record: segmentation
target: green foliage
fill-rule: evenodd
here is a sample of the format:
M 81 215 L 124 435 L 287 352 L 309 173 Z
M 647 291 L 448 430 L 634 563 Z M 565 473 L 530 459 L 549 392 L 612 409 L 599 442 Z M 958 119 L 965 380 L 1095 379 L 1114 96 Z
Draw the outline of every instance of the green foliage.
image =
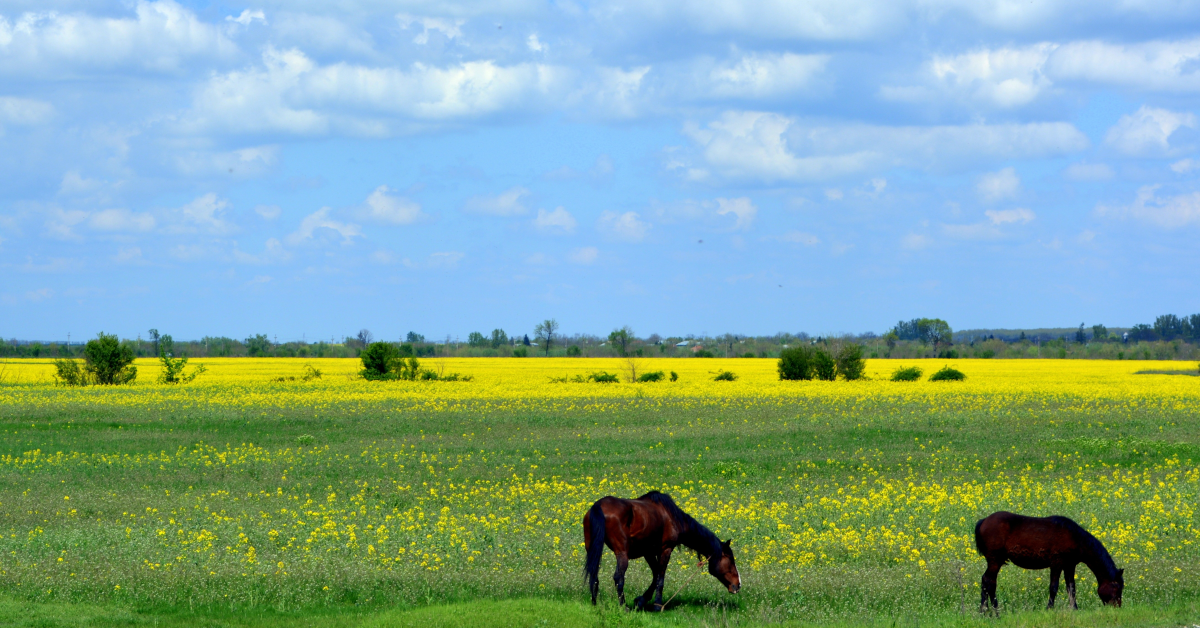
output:
M 520 346 L 513 349 L 512 354 L 513 357 L 521 358 L 528 357 L 528 348 L 524 346 Z
M 894 334 L 899 340 L 916 340 L 924 344 L 946 344 L 952 342 L 953 334 L 949 325 L 944 320 L 935 318 L 917 318 L 910 321 L 900 321 L 890 333 Z M 889 347 L 894 346 L 890 342 Z
M 995 357 L 995 351 L 991 349 L 987 349 L 977 354 L 977 357 L 983 359 L 991 359 Z
M 664 371 L 656 371 L 654 372 L 644 373 L 638 376 L 636 381 L 640 383 L 651 382 L 661 382 L 665 377 Z
M 581 356 L 581 348 L 575 345 L 573 345 L 567 348 L 566 355 L 569 357 L 577 357 Z
M 959 352 L 954 349 L 948 349 L 942 351 L 938 353 L 938 357 L 944 359 L 959 359 Z
M 411 331 L 407 333 L 405 341 L 410 344 L 421 344 L 425 342 L 425 338 L 424 335 Z
M 628 325 L 610 332 L 608 337 L 608 341 L 622 358 L 628 354 L 628 345 L 635 339 L 633 331 Z
M 929 381 L 961 381 L 966 378 L 965 374 L 958 370 L 946 365 L 929 377 Z
M 489 339 L 482 334 L 483 333 L 472 331 L 468 336 L 468 346 L 480 348 L 489 346 L 491 344 Z
M 848 381 L 857 380 L 863 378 L 866 366 L 861 346 L 854 343 L 846 343 L 839 350 L 836 357 L 836 369 L 838 374 Z
M 746 352 L 740 357 L 745 358 L 754 358 L 756 357 L 754 353 L 752 352 Z
M 54 363 L 56 371 L 54 377 L 57 385 L 64 386 L 84 386 L 93 383 L 90 378 L 88 373 L 80 367 L 80 362 L 76 360 L 64 359 L 56 359 Z
M 163 370 L 157 379 L 158 383 L 169 384 L 183 384 L 190 383 L 198 376 L 206 371 L 206 367 L 202 364 L 193 369 L 192 373 L 188 374 L 184 373 L 188 360 L 186 356 L 178 358 L 172 358 L 169 353 L 164 352 L 160 354 L 160 360 Z
M 588 378 L 588 380 L 600 383 L 616 383 L 620 381 L 618 375 L 602 371 L 592 373 Z
M 498 328 L 491 331 L 490 342 L 493 349 L 497 349 L 501 346 L 509 343 L 509 339 L 505 331 Z
M 778 366 L 779 379 L 784 380 L 811 380 L 813 376 L 813 351 L 810 347 L 802 345 L 781 350 Z
M 823 381 L 834 381 L 837 376 L 837 363 L 835 358 L 827 350 L 822 347 L 816 347 L 813 353 L 813 372 L 816 378 Z
M 95 384 L 106 385 L 117 385 L 131 383 L 136 379 L 137 369 L 132 364 L 135 355 L 131 347 L 122 345 L 116 335 L 105 334 L 101 331 L 96 339 L 89 340 L 84 349 L 85 369 Z
M 910 367 L 899 367 L 895 370 L 894 370 L 890 379 L 897 382 L 904 381 L 919 381 L 923 373 L 922 368 L 915 366 Z
M 400 356 L 399 350 L 392 344 L 385 342 L 376 342 L 365 347 L 359 356 L 363 366 L 360 374 L 364 379 L 375 381 L 397 379 L 397 373 L 403 365 L 404 358 Z
M 310 364 L 306 364 L 304 367 L 304 371 L 298 380 L 306 382 L 322 378 L 323 372 L 317 369 Z M 297 376 L 280 376 L 270 381 L 281 382 L 297 381 Z
M 739 378 L 735 373 L 725 370 L 721 370 L 716 373 L 714 377 L 714 381 L 735 381 Z
M 546 355 L 548 356 L 552 346 L 555 335 L 559 328 L 559 325 L 555 319 L 547 319 L 535 327 L 535 335 L 541 343 Z
M 702 358 L 712 358 L 716 357 L 714 352 L 710 350 L 706 349 L 701 349 L 693 352 L 693 357 Z
M 678 381 L 678 374 L 674 371 L 670 371 L 670 382 L 674 382 Z
M 249 337 L 244 341 L 247 351 L 248 356 L 253 357 L 266 357 L 270 355 L 270 342 L 268 336 L 264 334 L 257 334 L 257 335 Z

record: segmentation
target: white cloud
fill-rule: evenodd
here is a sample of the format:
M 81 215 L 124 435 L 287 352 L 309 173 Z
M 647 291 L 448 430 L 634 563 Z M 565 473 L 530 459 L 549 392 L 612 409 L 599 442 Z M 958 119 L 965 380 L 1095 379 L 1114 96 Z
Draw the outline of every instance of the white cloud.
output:
M 1046 72 L 1057 79 L 1121 86 L 1142 90 L 1173 92 L 1200 92 L 1200 74 L 1195 73 L 1194 66 L 1200 55 L 1200 38 L 1177 41 L 1158 40 L 1128 44 L 1120 44 L 1097 41 L 1078 41 L 1065 44 L 1057 48 L 1046 64 Z
M 398 225 L 406 225 L 414 223 L 427 216 L 421 212 L 420 205 L 408 199 L 392 194 L 393 190 L 385 185 L 381 185 L 370 194 L 366 201 L 366 208 L 362 218 L 377 222 Z
M 868 0 L 820 0 L 813 2 L 786 2 L 778 0 L 716 0 L 700 3 L 683 0 L 626 0 L 605 5 L 600 17 L 617 16 L 624 22 L 654 25 L 674 32 L 693 31 L 709 34 L 738 34 L 767 39 L 777 38 L 826 41 L 866 39 L 905 22 L 905 9 L 901 3 L 881 3 Z
M 179 170 L 185 174 L 194 175 L 230 175 L 240 178 L 259 177 L 269 173 L 278 161 L 279 146 L 275 145 L 264 145 L 223 152 L 200 151 L 182 152 L 175 158 Z
M 156 224 L 155 218 L 147 213 L 135 213 L 125 209 L 107 209 L 92 214 L 88 220 L 89 227 L 98 231 L 143 232 L 152 230 Z
M 277 205 L 269 205 L 261 204 L 254 207 L 254 211 L 265 220 L 273 220 L 279 217 L 283 210 Z
M 248 26 L 253 22 L 257 20 L 264 24 L 267 24 L 265 13 L 261 10 L 244 9 L 238 17 L 226 16 L 225 21 L 239 24 L 243 26 Z
M 1113 207 L 1101 205 L 1097 207 L 1097 213 L 1102 216 L 1118 218 L 1130 218 L 1168 229 L 1177 228 L 1200 222 L 1200 192 L 1196 192 L 1164 197 L 1156 195 L 1158 184 L 1140 187 L 1133 203 L 1127 206 L 1119 206 Z
M 1022 48 L 984 49 L 952 56 L 935 55 L 928 65 L 931 89 L 896 87 L 883 87 L 880 94 L 886 99 L 903 101 L 950 97 L 963 101 L 985 104 L 989 106 L 1006 109 L 1026 105 L 1051 86 L 1051 81 L 1043 75 L 1042 68 L 1055 46 L 1043 43 Z
M 56 239 L 71 240 L 76 240 L 81 237 L 75 233 L 74 228 L 88 219 L 89 213 L 79 210 L 64 210 L 60 208 L 54 207 L 46 211 L 49 217 L 45 224 L 48 235 Z
M 215 193 L 208 193 L 198 198 L 176 210 L 172 210 L 169 215 L 180 221 L 168 230 L 176 233 L 189 232 L 197 229 L 215 234 L 223 234 L 235 231 L 236 227 L 224 219 L 224 214 L 229 205 L 227 200 L 219 199 Z
M 988 210 L 984 212 L 993 225 L 1016 224 L 1025 224 L 1034 220 L 1036 216 L 1031 210 L 1023 208 L 1014 208 L 1016 209 L 996 210 Z
M 736 230 L 748 230 L 755 219 L 757 214 L 757 207 L 753 204 L 749 198 L 743 197 L 730 199 L 722 198 L 715 199 L 718 206 L 716 213 L 722 216 L 733 214 L 737 219 L 733 228 Z
M 908 250 L 920 250 L 926 248 L 932 244 L 932 240 L 927 236 L 920 234 L 912 234 L 910 233 L 903 237 L 901 241 L 901 246 Z
M 505 191 L 495 196 L 476 196 L 467 200 L 464 206 L 464 211 L 475 213 L 506 217 L 526 214 L 528 209 L 522 202 L 522 198 L 530 195 L 530 191 L 524 187 L 516 186 Z
M 39 100 L 6 96 L 0 96 L 0 124 L 19 125 L 27 126 L 39 124 L 48 120 L 53 116 L 55 109 L 50 103 Z
M 1180 127 L 1196 128 L 1196 116 L 1190 113 L 1178 113 L 1143 105 L 1138 111 L 1122 116 L 1106 135 L 1105 142 L 1117 150 L 1128 155 L 1158 155 L 1169 154 L 1173 148 L 1170 144 L 1170 138 Z
M 755 54 L 751 53 L 715 65 L 702 76 L 698 87 L 700 96 L 704 98 L 731 99 L 752 99 L 769 98 L 796 93 L 810 87 L 814 79 L 823 72 L 829 60 L 830 55 L 800 55 L 792 53 L 774 54 Z
M 1006 199 L 1015 198 L 1020 189 L 1020 179 L 1011 166 L 997 172 L 984 174 L 977 182 L 976 188 L 981 197 L 988 202 L 993 202 Z
M 627 212 L 619 214 L 612 211 L 603 211 L 597 222 L 597 228 L 603 233 L 615 239 L 631 242 L 637 242 L 643 240 L 653 225 L 643 221 L 636 212 Z
M 838 201 L 843 200 L 844 194 L 841 189 L 835 188 L 830 188 L 823 191 L 827 200 L 834 201 Z
M 811 125 L 775 113 L 744 111 L 730 111 L 703 127 L 688 124 L 683 131 L 693 142 L 705 167 L 693 166 L 687 159 L 676 158 L 667 165 L 669 169 L 681 171 L 691 179 L 753 179 L 767 182 L 821 180 L 868 170 L 899 166 L 927 169 L 958 169 L 987 160 L 1056 156 L 1082 150 L 1089 145 L 1087 138 L 1070 123 L 989 124 L 922 127 L 890 127 L 861 124 Z
M 257 255 L 249 254 L 235 248 L 232 254 L 233 258 L 240 263 L 247 264 L 268 264 L 286 261 L 291 258 L 291 253 L 286 250 L 281 242 L 275 238 L 270 238 L 265 242 L 263 252 Z
M 458 264 L 466 255 L 461 252 L 452 251 L 448 252 L 437 252 L 428 256 L 428 263 L 431 268 L 442 268 L 446 269 L 455 268 Z
M 1200 168 L 1200 163 L 1190 158 L 1186 158 L 1170 164 L 1170 169 L 1177 174 L 1186 174 Z
M 104 187 L 105 183 L 100 180 L 83 177 L 78 170 L 71 170 L 65 173 L 59 187 L 59 195 L 73 196 L 90 194 Z
M 540 41 L 536 33 L 534 33 L 529 35 L 526 41 L 526 44 L 529 50 L 536 53 L 544 53 L 547 49 L 545 44 Z
M 582 247 L 571 250 L 567 258 L 572 263 L 583 265 L 588 265 L 592 264 L 597 260 L 599 252 L 596 247 Z
M 142 250 L 138 247 L 120 248 L 115 256 L 113 256 L 113 261 L 117 263 L 127 264 L 132 263 L 137 263 L 142 261 Z
M 561 206 L 549 212 L 544 209 L 539 209 L 536 217 L 533 221 L 534 228 L 547 233 L 558 233 L 569 234 L 575 231 L 577 224 L 576 219 L 566 210 Z
M 422 31 L 415 36 L 412 42 L 422 45 L 428 44 L 430 32 L 440 32 L 446 39 L 451 40 L 462 37 L 461 26 L 465 24 L 465 20 L 459 19 L 452 20 L 443 18 L 415 16 L 403 13 L 395 15 L 400 28 L 407 30 L 415 25 L 421 27 Z
M 1094 181 L 1102 181 L 1111 179 L 1114 175 L 1113 171 L 1108 165 L 1100 163 L 1084 163 L 1080 162 L 1068 166 L 1063 172 L 1064 176 L 1070 180 L 1083 182 Z
M 343 244 L 351 244 L 354 237 L 362 236 L 361 228 L 357 225 L 344 223 L 329 218 L 330 208 L 324 207 L 304 218 L 296 231 L 286 236 L 285 241 L 289 244 L 294 246 L 311 241 L 339 241 Z
M 82 75 L 95 71 L 130 67 L 159 72 L 173 72 L 181 69 L 187 60 L 195 58 L 222 60 L 231 58 L 237 51 L 236 45 L 215 25 L 202 21 L 191 11 L 170 0 L 142 1 L 136 3 L 133 17 L 115 18 L 94 16 L 82 13 L 61 13 L 54 11 L 22 14 L 13 24 L 0 17 L 0 73 L 33 75 L 42 78 Z

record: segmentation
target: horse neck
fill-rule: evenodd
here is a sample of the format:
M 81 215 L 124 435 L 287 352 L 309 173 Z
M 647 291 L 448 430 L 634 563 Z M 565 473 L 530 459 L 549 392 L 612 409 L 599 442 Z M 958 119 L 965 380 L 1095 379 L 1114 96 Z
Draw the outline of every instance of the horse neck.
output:
M 1083 544 L 1085 556 L 1083 561 L 1096 576 L 1098 584 L 1114 580 L 1117 576 L 1117 569 L 1114 561 L 1109 553 L 1098 540 L 1093 537 L 1089 539 L 1084 538 L 1089 542 Z M 1086 536 L 1091 535 L 1085 531 Z
M 715 535 L 701 524 L 695 522 L 688 531 L 680 535 L 680 540 L 683 545 L 697 552 L 710 560 L 720 556 L 720 544 Z

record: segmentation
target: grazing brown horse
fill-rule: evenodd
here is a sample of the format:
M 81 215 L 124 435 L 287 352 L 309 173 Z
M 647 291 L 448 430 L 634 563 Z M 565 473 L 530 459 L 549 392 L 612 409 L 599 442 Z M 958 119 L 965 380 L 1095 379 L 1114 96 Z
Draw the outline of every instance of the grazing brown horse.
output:
M 605 544 L 614 552 L 617 562 L 613 577 L 620 604 L 625 605 L 624 582 L 629 560 L 644 557 L 653 574 L 651 585 L 635 602 L 636 608 L 641 609 L 650 596 L 654 595 L 652 607 L 661 610 L 665 575 L 672 551 L 679 545 L 692 549 L 708 561 L 708 572 L 732 593 L 737 593 L 741 585 L 730 541 L 721 542 L 710 530 L 679 509 L 670 496 L 656 491 L 652 491 L 636 499 L 623 499 L 607 496 L 594 503 L 583 519 L 584 540 L 587 554 L 584 572 L 588 580 L 593 606 L 596 602 L 599 587 L 598 574 Z
M 992 610 L 999 609 L 996 594 L 997 574 L 1006 561 L 1023 568 L 1034 570 L 1050 568 L 1049 602 L 1047 608 L 1054 607 L 1060 574 L 1064 573 L 1070 608 L 1077 609 L 1074 575 L 1077 564 L 1084 563 L 1095 573 L 1098 584 L 1097 593 L 1104 604 L 1121 607 L 1123 588 L 1123 569 L 1117 569 L 1111 556 L 1101 542 L 1071 519 L 1062 516 L 1030 517 L 1002 511 L 991 514 L 978 522 L 975 528 L 975 541 L 977 550 L 987 561 L 988 565 L 981 582 L 981 612 L 987 612 L 989 598 Z

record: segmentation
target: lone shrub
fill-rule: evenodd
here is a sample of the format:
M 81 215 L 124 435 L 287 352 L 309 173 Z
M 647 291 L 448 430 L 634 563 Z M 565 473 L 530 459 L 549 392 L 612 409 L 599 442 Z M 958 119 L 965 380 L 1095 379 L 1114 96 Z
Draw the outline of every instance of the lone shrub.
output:
M 588 379 L 598 383 L 615 383 L 620 381 L 618 375 L 605 372 L 606 371 L 599 371 L 591 374 Z
M 942 368 L 929 377 L 929 381 L 960 381 L 965 379 L 966 377 L 964 373 L 947 365 Z
M 746 352 L 740 357 L 747 358 L 754 358 L 756 357 L 754 353 L 752 352 Z
M 87 372 L 81 368 L 79 361 L 68 359 L 56 359 L 54 363 L 56 370 L 54 377 L 58 385 L 67 386 L 83 386 L 91 383 Z
M 694 352 L 694 357 L 701 358 L 714 358 L 715 356 L 714 352 L 706 349 L 702 349 Z
M 360 355 L 363 368 L 360 372 L 363 378 L 372 381 L 398 379 L 397 373 L 402 366 L 404 361 L 396 347 L 386 342 L 375 342 L 363 349 Z
M 781 350 L 778 366 L 779 379 L 784 380 L 811 380 L 813 376 L 813 350 L 807 346 L 799 346 Z
M 714 381 L 736 381 L 739 377 L 734 373 L 730 371 L 721 370 L 714 376 Z
M 569 357 L 577 357 L 581 356 L 581 350 L 577 345 L 573 345 L 567 348 L 566 355 Z
M 131 383 L 136 379 L 137 369 L 131 365 L 134 359 L 134 353 L 131 347 L 121 345 L 117 336 L 101 332 L 96 339 L 89 340 L 84 348 L 85 370 L 92 376 L 94 383 L 104 385 L 117 385 Z
M 512 357 L 523 358 L 528 356 L 528 347 L 521 346 L 513 349 L 512 353 Z
M 818 347 L 813 354 L 813 371 L 817 379 L 824 381 L 834 381 L 837 376 L 837 364 L 835 358 L 827 351 L 824 348 Z
M 183 374 L 189 359 L 185 356 L 180 358 L 173 358 L 168 354 L 164 352 L 160 356 L 160 360 L 163 366 L 163 370 L 157 381 L 166 384 L 182 384 L 189 383 L 194 380 L 197 376 L 205 372 L 207 368 L 203 365 L 199 365 L 189 374 Z
M 899 367 L 892 373 L 891 380 L 895 382 L 906 381 L 919 381 L 923 373 L 922 369 L 916 366 L 910 367 Z
M 848 381 L 857 380 L 863 378 L 866 364 L 862 354 L 862 348 L 859 344 L 850 343 L 842 346 L 837 355 L 836 360 L 836 369 L 838 374 Z
M 298 380 L 306 382 L 321 378 L 323 373 L 318 369 L 307 363 L 304 368 L 304 372 Z M 297 376 L 281 376 L 270 380 L 276 382 L 284 382 L 297 381 Z
M 664 371 L 656 371 L 654 372 L 650 372 L 639 375 L 636 381 L 640 383 L 653 382 L 661 382 L 665 377 Z
M 670 381 L 675 383 L 678 379 L 678 375 L 675 371 L 671 371 L 670 374 Z

